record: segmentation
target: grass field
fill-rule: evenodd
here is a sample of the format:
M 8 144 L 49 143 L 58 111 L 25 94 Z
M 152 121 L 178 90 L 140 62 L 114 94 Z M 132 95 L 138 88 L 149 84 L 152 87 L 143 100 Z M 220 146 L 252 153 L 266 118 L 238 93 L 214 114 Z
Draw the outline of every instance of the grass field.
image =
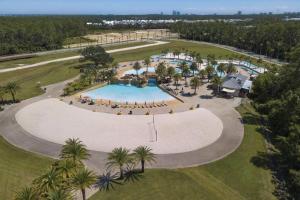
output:
M 17 67 L 24 65 L 27 65 L 41 62 L 49 60 L 53 60 L 55 59 L 73 56 L 79 55 L 79 51 L 67 51 L 65 52 L 57 53 L 53 53 L 45 55 L 38 56 L 30 58 L 21 59 L 8 61 L 0 62 L 0 69 L 3 69 Z M 129 43 L 119 44 L 104 47 L 104 49 L 109 50 L 124 48 L 149 44 L 149 42 L 133 42 Z
M 259 200 L 271 200 L 276 198 L 272 195 L 273 187 L 271 180 L 271 175 L 269 171 L 257 167 L 250 162 L 251 158 L 257 155 L 257 152 L 266 152 L 264 141 L 262 135 L 257 132 L 258 125 L 252 122 L 245 125 L 245 137 L 242 144 L 235 152 L 224 159 L 204 166 L 174 170 L 156 169 L 147 170 L 143 177 L 138 181 L 118 186 L 115 189 L 108 192 L 97 192 L 90 200 L 96 200 L 100 199 L 105 200 L 133 200 L 137 199 L 142 200 L 180 200 L 184 199 L 189 200 L 240 200 L 244 199 Z M 238 109 L 244 118 L 255 117 L 255 114 L 251 106 L 242 106 Z
M 7 82 L 14 81 L 22 88 L 17 92 L 17 97 L 20 101 L 21 100 L 29 98 L 42 94 L 43 92 L 38 85 L 39 82 L 43 86 L 63 81 L 74 77 L 79 74 L 79 67 L 80 65 L 77 60 L 72 60 L 74 61 L 69 61 L 49 64 L 44 66 L 15 71 L 4 73 L 0 73 L 0 85 L 5 85 Z M 6 94 L 6 98 L 10 98 L 10 96 Z
M 160 54 L 163 50 L 168 49 L 173 50 L 177 49 L 181 50 L 183 49 L 187 49 L 190 51 L 194 51 L 201 54 L 201 56 L 205 59 L 208 54 L 212 54 L 216 55 L 216 58 L 225 58 L 226 55 L 233 55 L 234 53 L 227 50 L 226 50 L 208 45 L 202 44 L 197 44 L 189 42 L 174 40 L 170 42 L 170 43 L 158 46 L 149 47 L 141 49 L 128 51 L 124 52 L 121 52 L 113 54 L 116 59 L 116 61 L 120 62 L 123 61 L 130 61 L 142 59 L 148 56 Z
M 79 55 L 79 52 L 77 51 L 69 51 L 67 52 L 55 53 L 44 55 L 34 57 L 30 58 L 14 60 L 8 61 L 0 62 L 0 69 L 10 68 L 17 67 L 23 65 L 27 65 L 36 63 L 45 61 L 50 60 L 66 57 L 75 56 L 75 55 Z
M 33 97 L 42 93 L 42 91 L 37 85 L 38 81 L 42 85 L 46 85 L 55 83 L 69 79 L 74 77 L 79 74 L 79 66 L 82 64 L 75 60 L 53 63 L 39 67 L 32 68 L 15 71 L 4 73 L 0 73 L 0 85 L 4 85 L 10 81 L 16 81 L 20 85 L 21 89 L 17 94 L 17 98 L 21 100 Z M 125 52 L 114 53 L 113 56 L 117 62 L 145 59 L 145 57 L 161 53 L 162 50 L 167 48 L 170 49 L 179 49 L 186 48 L 192 51 L 196 51 L 200 53 L 204 57 L 208 54 L 214 54 L 219 57 L 220 56 L 226 56 L 229 52 L 225 50 L 218 48 L 206 45 L 192 44 L 194 43 L 179 41 L 173 41 L 170 43 L 158 46 L 154 46 L 141 49 L 127 51 Z M 138 43 L 130 43 L 125 45 L 124 43 L 122 47 L 118 46 L 109 47 L 112 48 L 123 48 L 127 47 L 131 45 L 135 46 Z M 27 59 L 29 63 L 34 61 L 31 59 L 41 59 L 45 60 L 45 58 L 39 57 Z M 49 56 L 55 56 L 57 59 L 60 54 L 55 55 L 46 55 Z M 68 52 L 65 54 L 71 53 L 73 56 L 74 52 Z M 7 94 L 6 98 L 11 98 Z M 17 61 L 21 63 L 21 60 Z
M 24 151 L 13 146 L 9 144 L 0 136 L 0 195 L 0 199 L 9 200 L 13 199 L 15 192 L 22 188 L 22 187 L 30 185 L 31 181 L 35 178 L 42 174 L 50 165 L 53 160 L 49 158 L 44 157 L 31 153 Z

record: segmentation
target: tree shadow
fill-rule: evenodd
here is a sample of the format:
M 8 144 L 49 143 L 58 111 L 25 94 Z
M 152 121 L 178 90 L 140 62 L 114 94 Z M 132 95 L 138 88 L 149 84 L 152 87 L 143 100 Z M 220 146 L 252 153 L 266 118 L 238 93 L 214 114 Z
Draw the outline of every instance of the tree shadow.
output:
M 133 183 L 139 181 L 143 178 L 143 175 L 140 170 L 136 169 L 127 169 L 126 171 L 125 169 L 124 178 L 124 183 L 131 182 Z
M 211 95 L 201 95 L 200 98 L 203 99 L 211 99 L 215 96 Z
M 273 154 L 268 153 L 264 152 L 258 152 L 256 156 L 253 156 L 250 160 L 251 163 L 260 168 L 267 169 L 271 169 L 272 167 L 272 159 L 274 159 L 273 156 L 274 158 Z
M 247 112 L 243 115 L 242 120 L 243 124 L 253 125 L 257 125 L 260 119 L 259 116 L 256 115 L 252 113 L 248 112 Z

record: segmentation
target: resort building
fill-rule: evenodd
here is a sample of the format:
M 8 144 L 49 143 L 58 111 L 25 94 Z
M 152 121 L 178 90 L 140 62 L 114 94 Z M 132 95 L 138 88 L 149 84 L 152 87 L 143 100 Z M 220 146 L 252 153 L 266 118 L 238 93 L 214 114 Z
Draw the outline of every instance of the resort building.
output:
M 227 95 L 232 97 L 235 96 L 242 96 L 250 92 L 252 85 L 252 81 L 248 80 L 248 77 L 244 75 L 240 74 L 228 74 L 224 79 L 223 83 L 221 87 L 221 91 Z

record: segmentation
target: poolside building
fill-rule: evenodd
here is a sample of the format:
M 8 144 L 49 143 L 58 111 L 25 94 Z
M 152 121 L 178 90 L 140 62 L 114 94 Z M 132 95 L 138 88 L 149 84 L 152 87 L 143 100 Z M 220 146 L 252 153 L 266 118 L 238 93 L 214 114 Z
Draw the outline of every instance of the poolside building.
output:
M 224 80 L 221 87 L 221 91 L 226 95 L 231 97 L 242 96 L 250 92 L 252 85 L 252 81 L 248 80 L 248 77 L 244 75 L 240 74 L 228 74 L 224 79 Z

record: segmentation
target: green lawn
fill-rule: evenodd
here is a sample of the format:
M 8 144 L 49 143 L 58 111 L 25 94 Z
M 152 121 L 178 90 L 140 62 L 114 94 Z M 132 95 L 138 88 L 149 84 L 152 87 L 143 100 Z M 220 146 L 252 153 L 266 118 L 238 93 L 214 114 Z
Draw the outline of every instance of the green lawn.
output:
M 42 94 L 43 91 L 38 87 L 38 81 L 42 85 L 47 85 L 63 81 L 74 77 L 79 74 L 79 69 L 80 63 L 76 60 L 71 61 L 67 61 L 58 63 L 54 63 L 50 64 L 40 67 L 30 68 L 22 70 L 9 72 L 5 73 L 0 73 L 0 85 L 4 85 L 10 81 L 15 81 L 21 88 L 17 93 L 17 98 L 21 100 L 33 97 Z M 11 98 L 7 94 L 6 98 Z
M 32 180 L 40 175 L 51 165 L 52 159 L 40 156 L 36 154 L 30 153 L 17 148 L 9 144 L 0 136 L 0 195 L 0 199 L 7 200 L 11 200 L 14 196 L 16 191 L 20 190 L 21 188 L 30 184 Z
M 225 58 L 226 55 L 233 55 L 234 53 L 230 51 L 204 44 L 198 44 L 190 42 L 176 40 L 172 40 L 170 43 L 162 45 L 156 46 L 148 47 L 141 49 L 115 53 L 113 54 L 116 59 L 116 61 L 120 62 L 123 61 L 132 61 L 142 59 L 148 56 L 160 54 L 164 49 L 169 49 L 173 50 L 177 49 L 181 50 L 183 48 L 187 49 L 191 51 L 195 51 L 200 54 L 204 58 L 209 54 L 213 54 L 218 58 Z
M 180 200 L 184 199 L 189 200 L 197 199 L 206 200 L 239 200 L 243 199 L 262 200 L 271 200 L 276 198 L 272 195 L 273 187 L 271 180 L 271 175 L 269 171 L 257 167 L 250 162 L 251 158 L 257 155 L 257 153 L 266 151 L 263 137 L 257 132 L 258 124 L 245 124 L 245 137 L 241 146 L 235 152 L 224 159 L 204 166 L 173 170 L 162 170 L 158 169 L 152 170 L 147 170 L 144 176 L 139 181 L 115 187 L 117 189 L 107 192 L 97 192 L 90 200 L 96 200 L 100 199 L 107 200 L 116 200 L 120 199 L 124 200 L 128 199 L 133 200 L 137 199 L 142 200 L 150 200 L 154 199 L 159 200 L 176 199 Z M 245 117 L 252 116 L 254 110 L 248 105 L 242 106 L 237 110 Z
M 34 57 L 30 58 L 27 58 L 15 60 L 7 61 L 0 62 L 0 69 L 12 68 L 17 67 L 24 65 L 27 65 L 41 62 L 49 60 L 57 59 L 67 57 L 79 55 L 79 51 L 66 51 L 68 52 L 54 53 Z M 110 46 L 104 47 L 107 50 L 111 50 L 115 49 L 124 48 L 142 45 L 149 44 L 149 42 L 133 42 L 129 43 L 123 44 L 118 44 Z
M 79 55 L 78 51 L 66 51 L 68 52 L 55 53 L 44 55 L 34 57 L 30 58 L 21 59 L 8 61 L 0 62 L 0 69 L 10 68 L 17 67 L 23 65 L 33 64 L 36 63 L 45 61 L 50 60 L 66 57 L 75 56 L 75 55 Z

